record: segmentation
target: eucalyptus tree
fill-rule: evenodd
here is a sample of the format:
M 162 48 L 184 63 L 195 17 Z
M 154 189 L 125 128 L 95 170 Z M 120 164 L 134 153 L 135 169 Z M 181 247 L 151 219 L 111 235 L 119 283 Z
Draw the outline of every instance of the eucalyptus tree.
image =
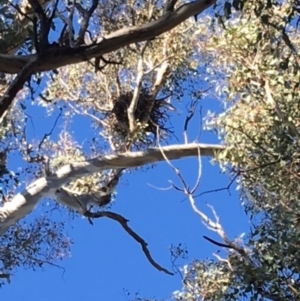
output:
M 245 4 L 242 14 L 224 23 L 224 28 L 219 28 L 212 34 L 204 24 L 200 30 L 202 35 L 199 49 L 211 57 L 211 63 L 207 70 L 215 79 L 216 93 L 227 107 L 222 114 L 208 114 L 206 128 L 216 131 L 226 146 L 226 150 L 218 155 L 217 159 L 222 169 L 231 173 L 237 179 L 241 201 L 251 221 L 251 228 L 247 237 L 238 238 L 234 241 L 229 240 L 217 219 L 215 223 L 207 222 L 208 227 L 219 234 L 221 242 L 209 240 L 214 244 L 229 252 L 223 257 L 216 255 L 217 260 L 195 261 L 184 271 L 184 287 L 176 296 L 176 300 L 239 300 L 245 298 L 252 300 L 298 300 L 300 295 L 299 263 L 299 187 L 298 183 L 299 171 L 299 81 L 300 71 L 298 50 L 300 43 L 298 31 L 299 2 L 285 1 L 278 2 L 266 1 L 264 5 L 257 5 L 255 9 Z
M 165 160 L 162 152 L 172 160 L 190 156 L 197 156 L 200 148 L 203 155 L 212 156 L 215 150 L 222 150 L 223 146 L 192 144 L 157 147 L 157 141 L 167 140 L 172 133 L 167 124 L 169 114 L 176 109 L 170 99 L 179 99 L 184 95 L 186 78 L 192 88 L 197 86 L 197 59 L 193 47 L 196 24 L 188 18 L 201 12 L 213 5 L 215 1 L 198 1 L 184 4 L 177 1 L 162 3 L 158 1 L 94 1 L 90 2 L 32 1 L 15 3 L 2 1 L 0 72 L 2 72 L 1 83 L 0 119 L 3 129 L 1 142 L 3 174 L 2 205 L 0 209 L 1 255 L 3 279 L 9 279 L 10 272 L 17 266 L 34 267 L 53 262 L 69 254 L 70 241 L 63 233 L 64 223 L 57 223 L 46 215 L 29 225 L 25 220 L 19 224 L 20 220 L 33 210 L 42 199 L 54 199 L 53 206 L 64 206 L 71 213 L 87 217 L 91 223 L 93 218 L 108 217 L 117 221 L 142 247 L 151 264 L 161 271 L 169 272 L 154 261 L 144 240 L 130 229 L 125 218 L 115 213 L 103 210 L 104 206 L 110 205 L 120 178 L 128 169 Z M 32 105 L 45 107 L 45 114 L 58 114 L 51 131 L 38 141 L 29 139 L 27 133 L 27 127 L 30 122 L 27 110 Z M 91 128 L 88 147 L 83 149 L 68 131 L 68 125 L 76 114 L 91 119 Z M 26 165 L 22 170 L 10 170 L 6 168 L 10 163 L 9 156 L 19 154 Z M 58 139 L 53 141 L 52 132 L 60 121 L 65 127 Z M 198 97 L 194 92 L 194 100 Z
M 299 40 L 297 32 L 299 9 L 299 1 L 246 0 L 220 1 L 199 0 L 187 3 L 176 1 L 138 1 L 48 2 L 31 1 L 17 5 L 4 1 L 0 8 L 7 17 L 1 19 L 0 70 L 2 77 L 0 114 L 3 127 L 1 142 L 3 159 L 18 151 L 28 166 L 21 174 L 5 169 L 1 180 L 5 185 L 0 212 L 2 278 L 7 279 L 14 268 L 21 265 L 32 267 L 56 260 L 59 254 L 68 254 L 70 244 L 63 231 L 64 223 L 56 223 L 44 215 L 29 227 L 18 221 L 34 209 L 37 203 L 46 197 L 54 200 L 53 206 L 63 206 L 69 211 L 88 218 L 109 217 L 120 223 L 127 232 L 142 245 L 149 262 L 159 270 L 171 273 L 153 260 L 144 240 L 129 227 L 125 218 L 104 208 L 110 205 L 120 178 L 129 169 L 160 161 L 168 161 L 189 156 L 210 156 L 239 183 L 241 201 L 252 222 L 249 236 L 230 241 L 215 213 L 215 220 L 210 219 L 195 206 L 194 195 L 176 169 L 192 207 L 206 225 L 220 236 L 221 243 L 206 237 L 210 242 L 228 251 L 223 259 L 217 255 L 217 260 L 196 261 L 184 269 L 183 288 L 173 296 L 178 300 L 236 300 L 249 296 L 254 300 L 299 300 L 299 270 L 298 191 L 299 73 L 298 56 Z M 176 100 L 189 97 L 193 106 L 202 98 L 213 96 L 224 102 L 224 111 L 221 115 L 209 114 L 206 118 L 206 128 L 215 132 L 222 140 L 222 145 L 189 144 L 161 146 L 162 141 L 168 141 L 173 133 L 168 125 L 168 119 L 176 110 Z M 83 149 L 67 130 L 62 131 L 58 140 L 52 140 L 51 133 L 46 133 L 41 141 L 29 141 L 26 136 L 28 98 L 51 114 L 58 111 L 67 124 L 76 115 L 85 116 L 91 120 L 91 133 L 89 149 Z M 17 193 L 24 180 L 31 182 L 22 192 Z M 207 10 L 207 14 L 198 15 Z

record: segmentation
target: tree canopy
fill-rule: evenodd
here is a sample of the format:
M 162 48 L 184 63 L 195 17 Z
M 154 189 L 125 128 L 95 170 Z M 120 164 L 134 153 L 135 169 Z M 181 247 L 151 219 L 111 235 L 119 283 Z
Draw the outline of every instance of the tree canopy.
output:
M 124 216 L 113 211 L 113 203 L 119 201 L 116 192 L 123 175 L 129 173 L 147 172 L 146 166 L 165 161 L 178 177 L 181 186 L 171 185 L 188 199 L 195 214 L 199 216 L 206 227 L 218 235 L 220 242 L 205 236 L 206 240 L 222 249 L 222 253 L 208 260 L 196 259 L 180 271 L 183 279 L 182 286 L 172 297 L 177 300 L 300 300 L 300 254 L 298 166 L 300 125 L 299 90 L 300 81 L 299 54 L 300 39 L 298 31 L 300 4 L 298 0 L 260 0 L 130 1 L 75 1 L 12 1 L 2 0 L 0 4 L 0 94 L 1 150 L 0 265 L 0 276 L 3 284 L 10 280 L 11 273 L 20 266 L 35 268 L 67 256 L 72 244 L 64 232 L 65 222 L 52 220 L 47 214 L 47 208 L 57 208 L 76 218 L 83 216 L 92 224 L 97 218 L 106 217 L 118 222 L 132 238 L 139 243 L 150 264 L 160 271 L 172 274 L 167 268 L 162 266 L 153 258 L 145 240 L 130 225 Z M 211 206 L 212 218 L 200 211 L 195 200 L 201 179 L 201 160 L 203 156 L 210 157 L 229 178 L 229 187 L 236 184 L 239 190 L 240 200 L 250 222 L 248 235 L 231 240 L 220 223 L 217 212 Z M 198 130 L 212 131 L 219 140 L 220 144 L 205 144 L 197 139 L 190 143 L 189 132 L 190 121 L 196 116 L 198 103 L 204 99 L 217 99 L 222 105 L 222 112 L 208 112 Z M 43 108 L 43 114 L 57 116 L 50 131 L 38 140 L 27 137 L 32 106 Z M 197 184 L 192 189 L 171 160 L 193 157 L 200 163 Z M 70 123 L 79 117 L 86 117 L 91 124 L 86 143 L 83 147 L 71 134 Z M 45 207 L 45 214 L 28 224 L 25 217 L 46 199 L 52 200 Z M 185 114 L 183 133 L 173 131 L 171 123 L 179 114 Z M 22 161 L 24 167 L 14 171 L 9 167 L 12 157 L 17 155 Z M 177 104 L 187 100 L 188 112 L 179 112 Z M 53 133 L 59 121 L 64 126 L 57 138 Z M 183 134 L 184 142 L 173 144 L 174 139 Z M 179 248 L 172 256 L 181 256 L 185 252 Z

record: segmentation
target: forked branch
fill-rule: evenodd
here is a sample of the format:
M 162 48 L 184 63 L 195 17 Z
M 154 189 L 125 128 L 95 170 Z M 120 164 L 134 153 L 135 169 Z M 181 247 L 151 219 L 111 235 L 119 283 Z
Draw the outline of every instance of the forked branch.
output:
M 150 148 L 146 151 L 130 152 L 126 152 L 121 154 L 98 157 L 93 159 L 64 166 L 51 176 L 39 178 L 27 187 L 23 192 L 18 194 L 9 202 L 4 203 L 0 210 L 0 235 L 2 235 L 9 227 L 28 214 L 33 210 L 40 200 L 46 197 L 56 199 L 56 193 L 59 188 L 68 183 L 90 174 L 112 169 L 133 168 L 142 166 L 153 163 L 164 161 L 166 159 L 162 154 L 161 149 L 169 160 L 174 160 L 199 155 L 199 149 L 202 156 L 212 157 L 217 153 L 224 150 L 225 146 L 219 145 L 199 144 L 193 143 L 191 144 L 166 146 L 159 148 Z

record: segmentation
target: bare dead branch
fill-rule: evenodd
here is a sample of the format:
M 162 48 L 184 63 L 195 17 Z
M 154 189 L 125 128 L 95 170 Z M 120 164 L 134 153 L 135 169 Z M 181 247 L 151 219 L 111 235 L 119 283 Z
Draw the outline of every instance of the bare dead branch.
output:
M 96 213 L 91 212 L 87 211 L 83 215 L 89 218 L 99 218 L 106 217 L 114 220 L 118 222 L 128 234 L 140 244 L 145 255 L 148 260 L 156 269 L 165 273 L 169 275 L 174 275 L 174 274 L 161 266 L 157 263 L 155 261 L 152 257 L 147 245 L 148 245 L 147 242 L 128 226 L 128 220 L 123 217 L 122 215 L 107 211 L 96 212 Z
M 219 221 L 219 218 L 216 213 L 213 207 L 209 205 L 207 205 L 211 210 L 214 216 L 215 222 L 200 210 L 198 208 L 195 202 L 193 195 L 200 182 L 202 165 L 201 162 L 201 151 L 198 147 L 199 168 L 197 180 L 195 187 L 192 192 L 189 188 L 184 178 L 179 170 L 173 166 L 162 148 L 160 146 L 160 150 L 165 160 L 171 168 L 175 173 L 183 185 L 182 189 L 174 185 L 174 188 L 181 191 L 186 195 L 190 202 L 192 208 L 195 213 L 199 216 L 206 228 L 215 232 L 222 238 L 226 245 L 230 247 L 246 258 L 250 263 L 251 261 L 244 248 L 240 247 L 235 243 L 230 240 L 227 236 L 222 226 Z
M 200 197 L 205 194 L 213 193 L 214 192 L 218 192 L 226 190 L 229 192 L 229 196 L 230 194 L 230 188 L 236 179 L 240 174 L 241 173 L 237 173 L 231 180 L 227 186 L 225 187 L 217 188 L 212 190 L 208 190 L 194 196 L 195 198 Z

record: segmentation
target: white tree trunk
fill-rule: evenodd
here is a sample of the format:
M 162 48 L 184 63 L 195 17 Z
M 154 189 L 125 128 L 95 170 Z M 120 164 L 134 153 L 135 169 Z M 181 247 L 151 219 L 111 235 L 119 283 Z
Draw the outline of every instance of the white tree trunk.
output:
M 0 210 L 0 236 L 12 225 L 32 211 L 40 200 L 46 197 L 56 198 L 55 191 L 68 182 L 72 181 L 84 176 L 104 170 L 123 168 L 132 168 L 165 160 L 162 151 L 169 160 L 172 160 L 199 155 L 212 157 L 217 152 L 224 150 L 224 146 L 218 145 L 201 144 L 191 143 L 193 144 L 172 145 L 159 148 L 150 148 L 146 151 L 130 152 L 117 155 L 109 155 L 92 159 L 87 161 L 75 163 L 62 167 L 54 174 L 48 177 L 43 177 L 36 180 L 31 184 L 22 192 L 18 194 L 10 201 L 4 203 Z M 75 204 L 71 204 L 70 198 L 64 204 L 74 209 Z

